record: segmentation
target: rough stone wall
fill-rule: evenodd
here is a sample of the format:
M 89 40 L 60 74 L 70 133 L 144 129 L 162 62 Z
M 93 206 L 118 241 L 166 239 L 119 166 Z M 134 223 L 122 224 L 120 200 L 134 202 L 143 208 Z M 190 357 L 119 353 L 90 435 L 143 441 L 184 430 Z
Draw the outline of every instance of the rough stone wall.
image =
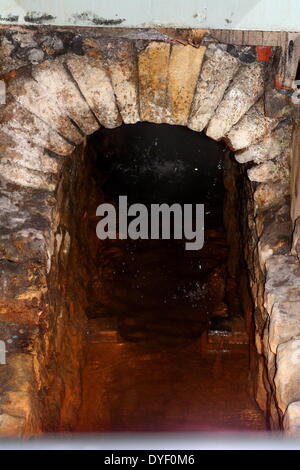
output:
M 0 434 L 36 433 L 41 429 L 71 428 L 80 399 L 79 386 L 74 397 L 73 390 L 80 380 L 78 367 L 83 361 L 81 333 L 84 324 L 85 294 L 85 271 L 84 256 L 78 247 L 89 244 L 83 233 L 75 233 L 75 219 L 81 228 L 84 217 L 84 204 L 89 201 L 80 194 L 79 206 L 75 205 L 77 191 L 86 196 L 88 188 L 78 186 L 78 173 L 86 174 L 79 155 L 73 150 L 102 125 L 109 128 L 142 120 L 153 122 L 186 125 L 197 132 L 202 131 L 215 140 L 224 139 L 235 154 L 237 161 L 244 165 L 248 180 L 244 194 L 245 223 L 244 228 L 245 252 L 250 274 L 250 282 L 255 308 L 255 342 L 258 353 L 256 370 L 257 400 L 264 409 L 271 412 L 273 428 L 284 426 L 288 431 L 296 428 L 300 373 L 296 367 L 299 344 L 299 260 L 290 254 L 291 231 L 289 193 L 289 162 L 291 143 L 291 125 L 288 106 L 275 115 L 266 112 L 265 91 L 271 64 L 258 61 L 252 49 L 245 54 L 245 48 L 229 48 L 207 36 L 196 46 L 179 44 L 165 36 L 153 41 L 144 33 L 135 38 L 105 37 L 71 31 L 49 35 L 55 44 L 35 60 L 31 60 L 32 50 L 42 48 L 44 30 L 2 31 L 3 77 L 7 86 L 7 101 L 0 109 L 1 231 L 0 235 L 1 265 L 0 290 L 1 339 L 8 340 L 8 367 L 0 366 L 0 373 L 4 376 L 0 405 Z M 18 393 L 18 401 L 9 394 Z M 80 273 L 75 267 L 82 264 Z
M 7 343 L 7 364 L 0 367 L 1 381 L 1 406 L 0 429 L 2 436 L 36 434 L 42 431 L 69 431 L 75 425 L 81 400 L 81 372 L 84 362 L 85 329 L 88 285 L 95 274 L 92 269 L 98 241 L 95 231 L 96 219 L 89 220 L 86 214 L 94 214 L 100 199 L 96 184 L 91 176 L 92 155 L 86 155 L 84 146 L 80 145 L 63 163 L 54 194 L 27 187 L 24 193 L 19 186 L 2 184 L 1 203 L 3 207 L 1 278 L 1 339 Z M 43 214 L 49 215 L 47 220 L 43 219 Z
M 0 422 L 1 435 L 19 435 L 28 432 L 36 433 L 41 429 L 38 408 L 37 379 L 34 370 L 34 364 L 36 357 L 36 344 L 40 329 L 40 314 L 46 307 L 46 300 L 45 295 L 47 288 L 45 265 L 47 261 L 47 257 L 45 233 L 50 229 L 51 219 L 51 205 L 54 201 L 48 193 L 42 189 L 18 187 L 2 179 L 0 204 L 1 208 L 1 273 L 0 282 L 1 300 L 0 306 L 1 338 L 6 344 L 6 365 L 0 366 L 1 381 Z
M 47 279 L 49 306 L 42 318 L 44 325 L 43 333 L 40 337 L 35 370 L 38 378 L 40 409 L 43 431 L 70 431 L 76 423 L 77 413 L 81 403 L 81 372 L 84 364 L 85 352 L 86 313 L 89 302 L 88 287 L 95 274 L 92 269 L 97 265 L 92 261 L 97 251 L 98 240 L 95 231 L 95 217 L 90 218 L 89 214 L 95 214 L 95 209 L 99 203 L 99 198 L 96 184 L 91 176 L 92 156 L 86 154 L 84 145 L 80 145 L 67 159 L 63 166 L 56 193 L 56 202 L 53 213 L 51 232 L 52 236 L 53 252 L 51 259 L 51 266 Z
M 224 162 L 223 179 L 225 191 L 224 198 L 223 214 L 228 246 L 226 282 L 226 300 L 232 312 L 238 315 L 243 312 L 245 319 L 247 332 L 250 336 L 252 325 L 253 305 L 250 293 L 247 271 L 243 251 L 243 234 L 242 225 L 243 221 L 242 217 L 243 203 L 243 188 L 245 179 L 245 175 L 242 167 L 234 160 L 234 154 L 227 150 L 224 155 Z
M 250 285 L 254 302 L 255 342 L 257 352 L 255 373 L 256 393 L 257 402 L 270 418 L 271 428 L 276 429 L 287 426 L 283 420 L 289 405 L 298 398 L 298 387 L 294 388 L 299 376 L 296 357 L 292 351 L 283 353 L 288 344 L 293 344 L 294 338 L 298 336 L 300 331 L 299 317 L 298 317 L 300 284 L 298 259 L 290 254 L 291 245 L 292 225 L 290 214 L 289 164 L 291 151 L 292 131 L 292 124 L 290 120 L 284 120 L 272 134 L 257 144 L 236 155 L 237 161 L 257 162 L 259 165 L 244 169 L 248 175 L 248 180 L 243 193 L 245 256 L 248 264 Z

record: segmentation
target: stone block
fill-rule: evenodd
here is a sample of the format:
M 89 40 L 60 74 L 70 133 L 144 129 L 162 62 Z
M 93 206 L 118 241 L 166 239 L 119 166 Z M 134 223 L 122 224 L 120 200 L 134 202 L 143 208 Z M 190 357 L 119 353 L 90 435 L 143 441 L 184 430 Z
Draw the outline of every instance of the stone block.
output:
M 114 91 L 109 77 L 103 65 L 100 60 L 92 57 L 85 56 L 83 57 L 71 57 L 66 60 L 67 66 L 78 85 L 79 88 L 86 101 L 101 125 L 107 128 L 114 128 L 120 125 L 122 121 L 117 106 Z
M 296 401 L 289 404 L 286 411 L 285 416 L 284 414 L 283 426 L 285 434 L 289 437 L 299 438 L 300 436 L 300 401 Z
M 52 207 L 55 201 L 52 193 L 45 190 L 30 188 L 22 186 L 17 187 L 13 184 L 5 182 L 3 178 L 0 194 L 0 236 L 8 235 L 12 232 L 16 232 L 20 230 L 34 228 L 37 230 L 41 230 L 45 233 L 50 229 L 50 225 L 52 221 Z
M 287 300 L 276 303 L 273 306 L 270 318 L 269 333 L 269 343 L 271 350 L 275 355 L 277 350 L 278 345 L 287 341 L 288 341 L 295 336 L 300 336 L 300 302 L 289 302 L 287 297 Z
M 278 119 L 272 118 L 274 119 L 265 116 L 263 100 L 259 100 L 259 102 L 253 106 L 231 130 L 226 136 L 226 140 L 229 144 L 230 148 L 234 150 L 240 150 L 245 148 L 258 141 L 271 132 L 278 124 Z
M 32 75 L 42 89 L 47 90 L 47 93 L 55 97 L 60 107 L 68 118 L 72 119 L 84 134 L 91 134 L 99 129 L 99 124 L 95 118 L 88 105 L 73 80 L 71 76 L 67 71 L 61 59 L 59 58 L 53 60 L 47 60 L 37 66 L 32 67 Z
M 171 51 L 169 65 L 167 90 L 166 113 L 166 122 L 170 124 L 179 125 L 186 125 L 188 119 L 196 85 L 202 64 L 205 51 L 205 47 L 196 48 L 189 45 L 173 45 Z
M 290 147 L 292 130 L 292 126 L 290 122 L 280 123 L 276 129 L 270 134 L 265 137 L 260 141 L 254 144 L 243 150 L 236 152 L 235 155 L 236 160 L 240 163 L 246 163 L 252 161 L 256 163 L 262 163 L 267 160 L 271 160 L 277 158 Z
M 43 231 L 32 228 L 19 230 L 0 236 L 0 259 L 8 259 L 12 262 L 22 262 L 26 260 L 40 260 L 44 258 L 47 251 L 45 235 L 44 235 Z
M 264 88 L 263 66 L 260 64 L 255 64 L 248 66 L 243 66 L 235 76 L 231 84 L 225 94 L 214 115 L 210 121 L 206 132 L 207 136 L 215 140 L 219 140 L 226 136 L 229 131 L 258 100 L 262 96 Z
M 29 169 L 25 167 L 15 164 L 11 161 L 7 160 L 7 162 L 0 162 L 0 173 L 2 178 L 11 183 L 13 183 L 19 186 L 22 186 L 30 188 L 43 189 L 52 192 L 55 190 L 55 184 L 48 175 L 42 172 L 34 170 Z
M 38 260 L 34 263 L 18 262 L 13 262 L 6 258 L 1 260 L 0 269 L 0 291 L 2 300 L 9 300 L 14 299 L 27 302 L 28 306 L 30 305 L 35 306 L 40 304 L 43 298 L 44 291 L 46 290 L 46 281 L 45 277 L 46 273 L 46 269 L 42 264 L 42 263 L 46 264 L 45 255 L 44 253 L 44 258 Z
M 160 123 L 165 122 L 166 104 L 168 77 L 168 72 L 171 48 L 170 44 L 161 42 L 151 42 L 144 51 L 139 54 L 138 59 L 139 85 L 140 113 L 141 120 L 156 123 Z
M 14 143 L 21 146 L 30 142 L 37 146 L 44 147 L 60 155 L 68 155 L 74 150 L 74 146 L 69 143 L 46 123 L 20 105 L 20 104 L 15 101 L 6 106 L 2 114 L 0 127 L 0 131 L 9 136 Z M 3 137 L 0 141 L 4 143 L 5 138 Z
M 25 136 L 17 134 L 15 136 L 15 140 L 5 145 L 5 141 L 0 145 L 0 149 L 3 148 L 3 152 L 1 160 L 1 164 L 16 165 L 31 170 L 47 174 L 47 173 L 56 175 L 60 170 L 64 159 L 56 158 L 45 151 L 43 147 L 37 146 L 28 141 Z M 0 132 L 0 137 L 4 134 Z
M 270 160 L 265 162 L 258 165 L 254 166 L 247 171 L 248 176 L 251 181 L 262 183 L 282 181 L 288 181 L 289 175 L 289 169 L 281 164 L 277 161 Z
M 274 381 L 276 389 L 276 394 L 278 405 L 282 413 L 284 414 L 289 404 L 300 400 L 300 338 L 294 338 L 279 345 L 277 349 L 276 365 L 277 369 Z
M 8 92 L 12 94 L 17 101 L 25 108 L 38 117 L 70 141 L 76 144 L 80 143 L 83 137 L 75 125 L 72 124 L 67 114 L 67 110 L 61 108 L 57 94 L 49 86 L 49 89 L 43 87 L 33 79 L 29 78 L 21 77 L 11 82 L 8 88 Z
M 235 58 L 212 43 L 207 49 L 205 54 L 204 61 L 197 84 L 194 98 L 188 122 L 188 127 L 199 132 L 205 128 L 212 117 L 231 81 L 237 72 L 240 66 L 240 62 Z
M 300 301 L 300 268 L 298 260 L 295 257 L 286 255 L 275 255 L 266 261 L 266 276 L 264 305 L 270 316 L 274 304 L 284 301 L 296 302 Z
M 269 209 L 279 204 L 288 196 L 289 192 L 289 186 L 283 182 L 279 182 L 275 183 L 263 183 L 259 184 L 255 190 L 253 195 L 256 206 L 256 208 L 264 210 Z
M 127 42 L 123 42 L 117 46 L 117 49 L 112 57 L 111 55 L 107 60 L 108 67 L 118 107 L 124 123 L 127 124 L 134 124 L 140 120 L 139 113 L 138 77 L 137 60 L 136 53 L 131 43 Z

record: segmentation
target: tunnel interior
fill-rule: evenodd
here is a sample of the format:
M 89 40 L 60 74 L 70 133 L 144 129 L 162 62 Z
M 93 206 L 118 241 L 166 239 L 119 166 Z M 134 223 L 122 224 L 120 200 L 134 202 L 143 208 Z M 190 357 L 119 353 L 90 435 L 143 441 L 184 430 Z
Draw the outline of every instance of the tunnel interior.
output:
M 52 329 L 57 350 L 70 360 L 59 365 L 55 375 L 69 377 L 73 385 L 62 409 L 69 430 L 80 432 L 137 431 L 266 430 L 265 419 L 255 402 L 251 385 L 252 306 L 243 254 L 242 196 L 243 174 L 223 142 L 215 142 L 204 135 L 180 126 L 140 123 L 133 125 L 123 125 L 114 129 L 101 129 L 89 138 L 64 165 L 58 192 L 60 218 L 56 238 L 57 261 L 52 267 L 49 278 L 50 300 L 53 310 L 68 312 L 60 315 Z M 204 204 L 204 246 L 198 250 L 185 250 L 185 239 L 175 239 L 171 229 L 170 239 L 99 239 L 95 233 L 99 218 L 95 213 L 100 203 L 111 203 L 117 208 L 119 197 L 125 195 L 129 206 L 136 203 L 144 204 L 148 208 L 154 204 Z M 54 379 L 47 392 L 48 397 L 57 395 L 60 385 Z M 50 416 L 51 400 L 47 400 L 44 416 Z M 55 421 L 49 425 L 50 431 L 60 424 Z M 73 350 L 80 351 L 79 359 L 74 357 Z
M 106 304 L 101 298 L 90 306 L 90 316 L 94 318 L 106 315 L 115 318 L 120 335 L 126 340 L 171 341 L 198 337 L 209 323 L 229 316 L 225 302 L 226 254 L 227 250 L 225 232 L 223 226 L 223 146 L 215 144 L 208 138 L 199 139 L 195 133 L 180 127 L 176 128 L 166 125 L 139 124 L 131 126 L 124 126 L 111 131 L 105 130 L 93 136 L 89 144 L 96 155 L 96 185 L 102 188 L 105 202 L 110 202 L 117 206 L 120 195 L 127 195 L 128 205 L 142 202 L 148 209 L 153 204 L 198 204 L 205 200 L 205 249 L 189 251 L 185 250 L 185 240 L 175 240 L 172 219 L 170 226 L 170 240 L 165 239 L 155 240 L 147 239 L 107 240 L 99 252 L 99 277 L 96 282 L 101 282 L 90 296 L 95 299 L 101 290 L 108 293 Z M 214 285 L 214 296 L 210 287 L 205 287 L 207 282 Z M 152 223 L 149 210 L 148 226 Z M 114 291 L 114 299 L 110 294 Z

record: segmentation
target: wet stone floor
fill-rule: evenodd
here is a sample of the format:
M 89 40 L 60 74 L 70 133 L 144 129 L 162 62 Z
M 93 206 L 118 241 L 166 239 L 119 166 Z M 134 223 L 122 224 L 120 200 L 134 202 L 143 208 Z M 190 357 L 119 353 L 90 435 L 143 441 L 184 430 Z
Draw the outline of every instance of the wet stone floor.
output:
M 247 338 L 242 317 L 232 317 L 224 300 L 225 292 L 224 277 L 227 246 L 222 230 L 211 230 L 208 234 L 204 248 L 196 253 L 186 251 L 176 243 L 147 241 L 143 243 L 112 241 L 99 252 L 99 279 L 93 287 L 97 295 L 91 295 L 94 301 L 90 308 L 87 335 L 87 359 L 83 374 L 83 397 L 77 432 L 143 431 L 266 431 L 265 420 L 252 395 L 249 377 L 249 360 Z M 212 323 L 216 324 L 218 319 L 223 326 L 218 333 L 213 330 Z

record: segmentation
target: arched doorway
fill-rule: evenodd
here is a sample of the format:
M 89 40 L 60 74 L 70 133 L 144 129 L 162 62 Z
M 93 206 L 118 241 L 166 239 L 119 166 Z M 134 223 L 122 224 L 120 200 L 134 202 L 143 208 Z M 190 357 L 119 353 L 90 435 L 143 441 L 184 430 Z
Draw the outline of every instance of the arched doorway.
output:
M 24 73 L 10 83 L 1 127 L 4 156 L 1 161 L 3 215 L 5 222 L 3 237 L 2 280 L 3 339 L 9 341 L 8 362 L 11 377 L 15 377 L 16 387 L 12 388 L 8 378 L 3 386 L 9 403 L 3 407 L 2 433 L 36 432 L 40 429 L 69 429 L 73 426 L 80 403 L 80 368 L 84 358 L 84 339 L 85 311 L 87 303 L 85 284 L 81 282 L 88 270 L 85 261 L 79 255 L 80 273 L 72 269 L 71 251 L 84 240 L 83 235 L 72 240 L 64 220 L 72 226 L 72 203 L 84 226 L 86 206 L 92 198 L 79 199 L 80 186 L 67 199 L 68 187 L 64 186 L 61 170 L 66 167 L 71 179 L 75 180 L 80 149 L 73 149 L 101 126 L 112 128 L 124 123 L 134 123 L 138 120 L 187 126 L 199 132 L 204 129 L 207 135 L 216 140 L 224 139 L 235 150 L 237 161 L 256 163 L 249 170 L 245 190 L 247 203 L 244 221 L 246 234 L 245 249 L 255 310 L 257 362 L 257 398 L 261 406 L 271 414 L 274 427 L 278 427 L 289 403 L 298 399 L 295 390 L 282 390 L 280 366 L 275 394 L 271 394 L 276 368 L 278 344 L 289 341 L 296 331 L 283 330 L 280 312 L 275 318 L 270 316 L 276 297 L 276 276 L 284 271 L 286 280 L 294 268 L 294 258 L 289 256 L 288 240 L 291 230 L 288 213 L 289 179 L 288 159 L 291 133 L 290 117 L 270 118 L 264 113 L 264 64 L 257 62 L 245 65 L 215 42 L 198 48 L 163 42 L 119 41 L 114 46 L 111 42 L 90 47 L 83 56 L 68 54 L 33 67 L 29 77 Z M 79 302 L 67 297 L 65 284 L 60 281 L 64 276 L 72 282 Z M 271 378 L 267 387 L 263 377 L 267 370 Z M 22 399 L 24 404 L 17 410 L 14 405 Z M 265 278 L 270 282 L 265 290 Z

